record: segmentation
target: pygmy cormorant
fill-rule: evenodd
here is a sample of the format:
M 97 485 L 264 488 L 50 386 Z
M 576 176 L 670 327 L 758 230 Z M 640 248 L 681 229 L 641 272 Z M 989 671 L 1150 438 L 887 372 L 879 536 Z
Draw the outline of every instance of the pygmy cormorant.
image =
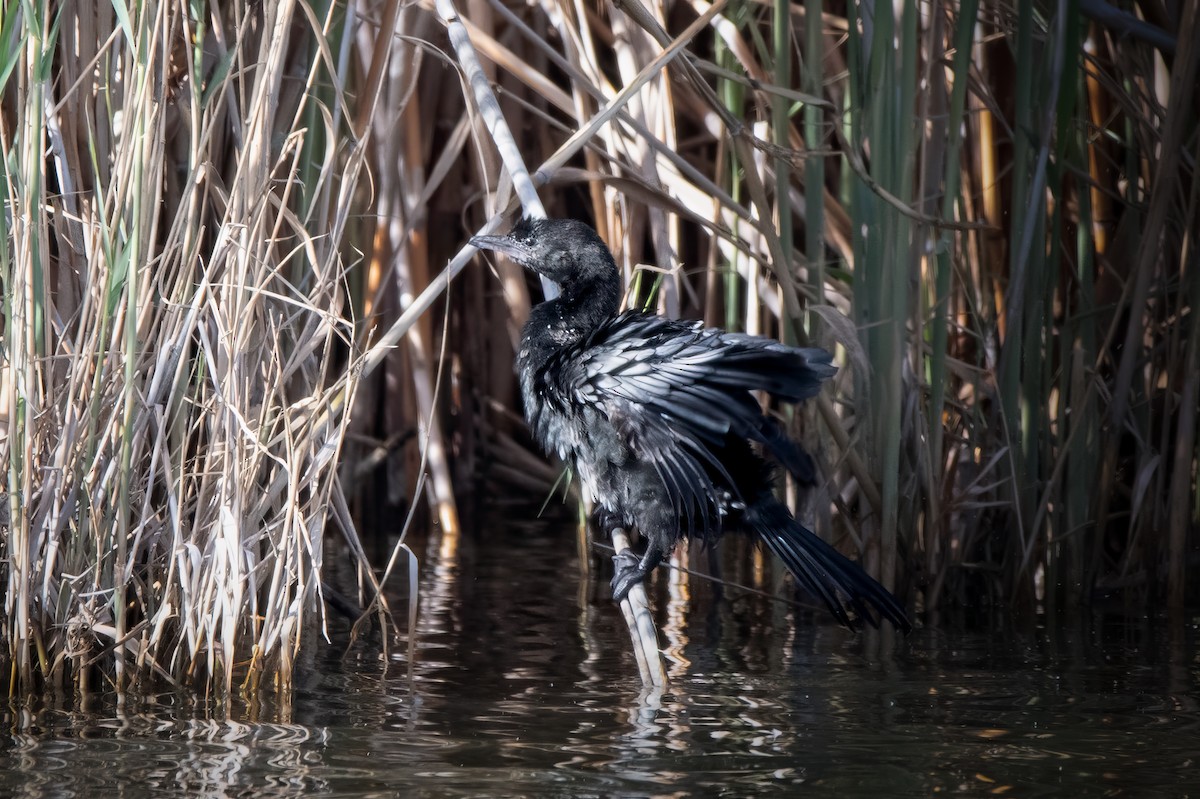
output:
M 751 391 L 762 391 L 791 404 L 813 396 L 835 371 L 829 353 L 820 349 L 791 347 L 766 338 L 732 333 L 637 311 L 619 312 L 623 292 L 620 273 L 609 250 L 591 227 L 577 220 L 525 218 L 506 236 L 478 236 L 470 242 L 477 247 L 499 252 L 559 285 L 561 296 L 535 306 L 523 331 L 516 361 L 527 420 L 537 441 L 570 465 L 597 506 L 597 519 L 607 534 L 613 527 L 636 528 L 645 540 L 644 555 L 618 557 L 612 592 L 618 601 L 670 553 L 682 535 L 712 543 L 726 529 L 742 530 L 766 544 L 808 591 L 821 598 L 839 622 L 853 627 L 856 617 L 877 625 L 876 613 L 906 632 L 911 627 L 902 607 L 889 592 L 857 566 L 795 520 L 772 492 L 772 467 L 750 447 L 754 441 L 802 480 L 813 480 L 809 458 L 763 411 Z

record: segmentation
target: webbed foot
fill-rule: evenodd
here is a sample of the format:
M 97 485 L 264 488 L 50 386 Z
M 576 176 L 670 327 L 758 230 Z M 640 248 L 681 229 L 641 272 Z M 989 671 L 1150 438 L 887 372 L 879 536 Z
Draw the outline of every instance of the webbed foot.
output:
M 632 587 L 645 579 L 648 570 L 641 567 L 639 559 L 628 550 L 613 556 L 616 572 L 611 582 L 614 601 L 620 602 L 627 596 Z
M 626 551 L 613 556 L 616 567 L 616 573 L 611 583 L 612 587 L 614 600 L 618 602 L 622 601 L 633 586 L 642 582 L 645 578 L 662 560 L 662 550 L 652 542 L 648 542 L 646 551 L 639 560 L 631 551 Z

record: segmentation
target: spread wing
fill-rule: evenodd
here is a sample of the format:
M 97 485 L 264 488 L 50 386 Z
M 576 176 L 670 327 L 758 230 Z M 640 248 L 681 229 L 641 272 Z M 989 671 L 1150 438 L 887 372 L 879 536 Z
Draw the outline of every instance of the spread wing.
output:
M 719 456 L 732 437 L 759 441 L 788 469 L 811 480 L 811 461 L 760 408 L 751 391 L 763 390 L 784 401 L 795 402 L 816 395 L 822 382 L 836 371 L 827 352 L 817 349 L 792 348 L 763 338 L 737 334 L 629 311 L 601 327 L 574 352 L 566 353 L 561 365 L 563 384 L 580 402 L 603 410 L 636 457 L 653 465 L 671 497 L 675 510 L 692 529 L 697 512 L 704 530 L 724 493 L 736 494 L 736 482 L 726 471 Z

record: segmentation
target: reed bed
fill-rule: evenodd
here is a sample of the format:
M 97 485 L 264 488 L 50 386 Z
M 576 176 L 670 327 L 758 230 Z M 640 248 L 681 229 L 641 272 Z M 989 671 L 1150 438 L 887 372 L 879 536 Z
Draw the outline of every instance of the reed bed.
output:
M 272 680 L 286 688 L 297 649 L 322 634 L 321 567 L 348 549 L 367 604 L 377 583 L 352 520 L 400 506 L 408 522 L 437 523 L 443 545 L 431 557 L 451 560 L 472 499 L 517 492 L 544 498 L 560 474 L 531 452 L 518 415 L 511 364 L 517 333 L 538 288 L 507 263 L 464 269 L 468 236 L 516 211 L 512 181 L 466 87 L 472 75 L 491 85 L 550 214 L 588 217 L 613 247 L 639 306 L 835 350 L 842 370 L 822 399 L 787 419 L 823 464 L 823 486 L 798 500 L 816 527 L 925 613 L 1006 603 L 1017 609 L 1080 607 L 1113 590 L 1150 602 L 1185 603 L 1200 511 L 1196 488 L 1200 191 L 1197 186 L 1200 39 L 1194 4 L 1181 4 L 1178 19 L 1151 2 L 1121 12 L 1096 0 L 1057 3 L 768 3 L 757 0 L 595 4 L 468 2 L 456 7 L 483 69 L 466 73 L 433 3 L 114 3 L 91 9 L 32 0 L 0 10 L 0 140 L 6 233 L 0 240 L 4 328 L 0 367 L 0 452 L 6 472 L 0 560 L 10 692 L 131 687 L 150 680 L 228 690 Z M 414 564 L 401 536 L 386 541 L 393 558 Z
M 363 147 L 346 134 L 365 122 L 347 118 L 344 75 L 351 65 L 329 60 L 337 16 L 299 4 L 61 6 L 48 3 L 7 4 L 3 27 L 3 183 L 7 228 L 0 255 L 4 293 L 4 358 L 0 384 L 6 515 L 2 566 L 10 692 L 126 689 L 146 679 L 211 687 L 227 695 L 235 679 L 255 687 L 265 674 L 287 682 L 301 640 L 320 628 L 323 539 L 344 503 L 336 471 L 358 378 L 352 369 L 356 310 L 348 301 L 347 275 L 358 259 L 346 239 L 365 178 Z M 359 95 L 356 111 L 369 120 L 372 106 Z

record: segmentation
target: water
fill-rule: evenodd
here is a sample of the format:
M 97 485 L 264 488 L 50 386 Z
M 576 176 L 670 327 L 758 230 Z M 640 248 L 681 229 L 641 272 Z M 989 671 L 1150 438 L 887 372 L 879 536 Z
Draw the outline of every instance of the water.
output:
M 621 618 L 607 602 L 581 593 L 573 541 L 542 528 L 465 544 L 458 563 L 426 576 L 420 654 L 411 686 L 402 653 L 382 654 L 377 640 L 324 650 L 301 668 L 291 710 L 270 699 L 206 715 L 198 701 L 172 694 L 131 698 L 122 705 L 101 695 L 84 706 L 44 704 L 0 711 L 7 735 L 0 737 L 0 797 L 140 796 L 167 793 L 207 796 L 621 797 L 748 796 L 1179 796 L 1200 795 L 1200 663 L 1196 618 L 1143 620 L 1110 613 L 1062 628 L 960 630 L 923 628 L 889 648 L 888 636 L 853 634 L 804 617 L 795 625 L 789 607 L 757 599 L 717 602 L 704 584 L 690 583 L 690 602 L 659 600 L 663 637 L 674 657 L 671 686 L 659 694 L 641 689 Z

